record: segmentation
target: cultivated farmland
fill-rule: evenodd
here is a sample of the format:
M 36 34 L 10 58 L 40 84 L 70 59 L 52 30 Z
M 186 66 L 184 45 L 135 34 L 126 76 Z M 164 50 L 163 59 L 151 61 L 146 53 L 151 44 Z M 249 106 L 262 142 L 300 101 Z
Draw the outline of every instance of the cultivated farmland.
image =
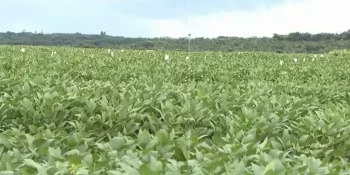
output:
M 215 53 L 211 52 L 193 53 L 186 59 L 187 53 L 159 51 L 128 51 L 100 49 L 84 49 L 60 47 L 0 46 L 0 175 L 20 174 L 61 175 L 116 175 L 123 174 L 136 175 L 225 174 L 229 175 L 262 174 L 276 175 L 293 174 L 348 174 L 350 153 L 350 58 L 348 54 L 334 52 L 323 57 L 310 55 L 263 53 Z M 169 59 L 165 60 L 165 55 L 169 55 Z

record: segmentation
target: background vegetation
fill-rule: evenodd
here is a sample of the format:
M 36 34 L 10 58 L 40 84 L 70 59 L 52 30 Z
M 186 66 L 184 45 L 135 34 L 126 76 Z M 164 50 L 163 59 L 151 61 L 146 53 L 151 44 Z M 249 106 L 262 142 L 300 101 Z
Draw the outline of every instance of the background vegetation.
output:
M 314 34 L 297 32 L 284 35 L 274 34 L 272 38 L 265 37 L 261 38 L 253 37 L 249 38 L 231 37 L 224 36 L 211 39 L 209 38 L 195 38 L 191 40 L 192 51 L 259 51 L 268 52 L 291 53 L 322 53 L 337 49 L 345 49 L 350 48 L 350 30 L 349 30 L 339 34 L 325 33 Z M 186 51 L 188 39 L 186 38 L 180 38 L 176 39 L 164 37 L 162 38 L 132 38 L 117 36 L 109 36 L 102 30 L 100 34 L 90 35 L 78 33 L 70 34 L 64 34 L 58 33 L 52 34 L 34 33 L 26 32 L 25 30 L 20 33 L 7 32 L 5 33 L 0 33 L 0 44 L 7 45 L 31 45 L 54 46 L 67 46 L 91 48 L 111 48 L 122 49 L 145 50 L 179 50 Z

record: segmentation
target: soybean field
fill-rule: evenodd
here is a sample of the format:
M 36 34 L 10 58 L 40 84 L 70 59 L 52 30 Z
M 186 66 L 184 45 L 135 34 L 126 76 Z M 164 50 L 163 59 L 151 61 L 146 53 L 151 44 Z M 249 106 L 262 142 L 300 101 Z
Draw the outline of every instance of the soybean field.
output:
M 168 175 L 297 175 L 350 174 L 350 54 L 346 51 L 336 51 L 322 55 L 262 53 L 254 52 L 227 53 L 213 52 L 196 52 L 190 53 L 170 51 L 145 51 L 94 49 L 62 47 L 16 46 L 0 46 L 0 175 Z

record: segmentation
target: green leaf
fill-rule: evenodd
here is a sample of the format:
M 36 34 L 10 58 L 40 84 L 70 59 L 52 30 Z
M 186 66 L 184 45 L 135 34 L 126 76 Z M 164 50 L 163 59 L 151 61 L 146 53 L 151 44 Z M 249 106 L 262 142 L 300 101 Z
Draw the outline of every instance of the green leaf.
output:
M 241 160 L 240 162 L 236 164 L 234 169 L 235 171 L 234 175 L 241 175 L 245 174 L 246 170 L 246 168 L 243 162 Z
M 153 156 L 151 156 L 150 169 L 154 172 L 160 172 L 162 169 L 162 164 L 161 162 L 156 160 Z
M 309 136 L 310 135 L 304 135 L 299 138 L 300 143 L 303 143 L 301 144 L 305 143 Z
M 146 150 L 150 150 L 154 149 L 154 147 L 158 142 L 158 140 L 154 139 L 152 140 L 150 140 L 147 144 L 145 148 Z
M 266 169 L 262 166 L 257 165 L 252 163 L 252 169 L 255 175 L 263 175 L 263 173 L 265 170 Z
M 235 138 L 238 140 L 239 140 L 244 136 L 244 132 L 245 131 L 241 130 L 236 134 Z
M 12 171 L 2 171 L 1 170 L 0 175 L 14 175 L 14 172 Z
M 11 149 L 12 147 L 12 145 L 7 138 L 3 138 L 0 134 L 0 145 L 2 145 L 6 147 L 7 149 Z
M 93 164 L 93 158 L 92 154 L 89 153 L 85 155 L 82 161 L 83 164 L 88 166 L 92 166 Z
M 48 141 L 42 138 L 38 138 L 33 141 L 33 146 L 37 148 L 38 148 L 46 144 L 47 142 Z
M 309 159 L 308 166 L 308 167 L 310 171 L 310 173 L 314 174 L 318 174 L 321 170 L 322 172 L 322 167 L 320 167 L 321 163 L 321 161 L 313 158 L 314 159 Z
M 265 145 L 266 146 L 268 139 L 268 138 L 267 136 L 261 144 L 259 144 L 259 148 L 262 149 L 264 149 Z
M 160 129 L 156 134 L 156 136 L 162 145 L 166 144 L 168 141 L 168 132 L 164 129 Z
M 155 171 L 154 173 L 147 165 L 144 164 L 140 166 L 139 171 L 140 175 L 154 175 Z
M 48 150 L 50 156 L 60 159 L 62 158 L 61 151 L 61 149 L 59 147 L 55 149 L 56 148 L 49 147 Z
M 204 160 L 204 156 L 203 156 L 202 152 L 198 151 L 197 147 L 196 149 L 196 159 L 199 161 L 203 161 Z
M 265 168 L 264 174 L 272 174 L 281 173 L 279 172 L 283 171 L 283 167 L 282 163 L 278 160 L 274 159 L 276 160 L 271 161 Z
M 191 106 L 190 101 L 191 100 L 187 100 L 183 106 L 180 112 L 181 113 L 185 113 L 189 112 Z
M 243 137 L 242 142 L 243 143 L 249 143 L 254 141 L 255 139 L 255 137 L 251 134 L 246 135 L 248 136 Z
M 25 93 L 29 93 L 30 91 L 30 86 L 26 81 L 23 86 L 23 90 Z
M 67 155 L 67 158 L 66 159 L 69 163 L 74 164 L 81 164 L 82 160 L 82 157 L 79 155 Z
M 28 166 L 35 168 L 39 173 L 40 174 L 46 174 L 46 169 L 43 167 L 38 163 L 37 163 L 31 159 L 24 159 L 24 163 Z
M 284 142 L 286 142 L 290 141 L 290 136 L 288 130 L 285 129 L 283 133 L 283 134 L 282 138 Z
M 3 147 L 0 147 L 0 158 L 3 153 L 5 147 L 1 146 Z
M 275 170 L 270 169 L 268 170 L 266 172 L 266 169 L 263 175 L 279 175 L 273 171 Z
M 86 102 L 89 112 L 91 113 L 95 110 L 97 105 L 96 104 L 94 100 L 92 99 L 90 99 L 90 100 Z
M 165 102 L 165 107 L 169 110 L 171 110 L 173 107 L 173 105 L 168 101 Z
M 88 171 L 87 167 L 82 167 L 78 168 L 78 170 L 76 171 L 76 175 L 89 175 L 89 169 Z
M 138 138 L 137 138 L 139 143 L 141 144 L 145 144 L 149 142 L 151 139 L 151 137 L 148 131 L 146 130 L 139 130 Z
M 281 144 L 279 142 L 275 141 L 272 141 L 270 142 L 273 148 L 275 149 L 282 150 L 283 148 Z
M 119 113 L 121 118 L 127 118 L 128 110 L 128 106 L 126 105 L 121 105 L 121 107 Z
M 111 148 L 111 149 L 116 150 L 120 148 L 125 144 L 126 144 L 126 140 L 124 138 L 120 137 L 116 137 L 112 138 L 109 142 L 110 143 L 108 143 Z
M 64 153 L 65 156 L 78 155 L 82 153 L 78 150 L 76 149 L 72 149 L 74 150 L 71 150 L 67 152 Z
M 110 170 L 108 170 L 107 173 L 107 175 L 122 175 L 122 173 L 118 171 Z
M 175 131 L 173 127 L 169 135 L 169 141 L 173 141 L 175 137 Z
M 28 110 L 32 110 L 33 108 L 33 104 L 28 98 L 24 98 L 22 101 L 23 106 Z
M 174 157 L 178 160 L 183 161 L 187 160 L 187 157 L 186 157 L 184 152 L 183 151 L 179 146 L 175 146 L 174 149 L 174 153 L 175 151 Z
M 108 101 L 106 97 L 104 96 L 102 96 L 101 103 L 102 108 L 106 110 L 108 106 Z
M 334 156 L 339 157 L 346 156 L 346 154 L 347 150 L 345 145 L 340 147 L 339 147 L 336 149 L 335 149 L 333 153 L 334 153 Z

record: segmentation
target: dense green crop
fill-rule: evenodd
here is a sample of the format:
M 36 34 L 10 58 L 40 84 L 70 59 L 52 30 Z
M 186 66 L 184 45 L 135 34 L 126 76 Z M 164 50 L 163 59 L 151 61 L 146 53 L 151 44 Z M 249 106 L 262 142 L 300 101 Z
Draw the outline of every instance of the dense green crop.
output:
M 115 51 L 113 56 L 104 49 L 80 49 L 53 47 L 25 47 L 25 51 L 21 53 L 21 46 L 0 46 L 0 175 L 20 174 L 61 175 L 73 174 L 108 175 L 128 174 L 135 175 L 225 174 L 229 175 L 260 174 L 272 175 L 295 174 L 348 174 L 350 153 L 350 61 L 347 55 L 334 54 L 313 60 L 313 55 L 261 53 L 191 53 L 190 59 L 186 60 L 186 53 L 177 52 Z M 171 56 L 169 60 L 164 60 L 165 53 Z M 58 54 L 50 56 L 54 50 Z

